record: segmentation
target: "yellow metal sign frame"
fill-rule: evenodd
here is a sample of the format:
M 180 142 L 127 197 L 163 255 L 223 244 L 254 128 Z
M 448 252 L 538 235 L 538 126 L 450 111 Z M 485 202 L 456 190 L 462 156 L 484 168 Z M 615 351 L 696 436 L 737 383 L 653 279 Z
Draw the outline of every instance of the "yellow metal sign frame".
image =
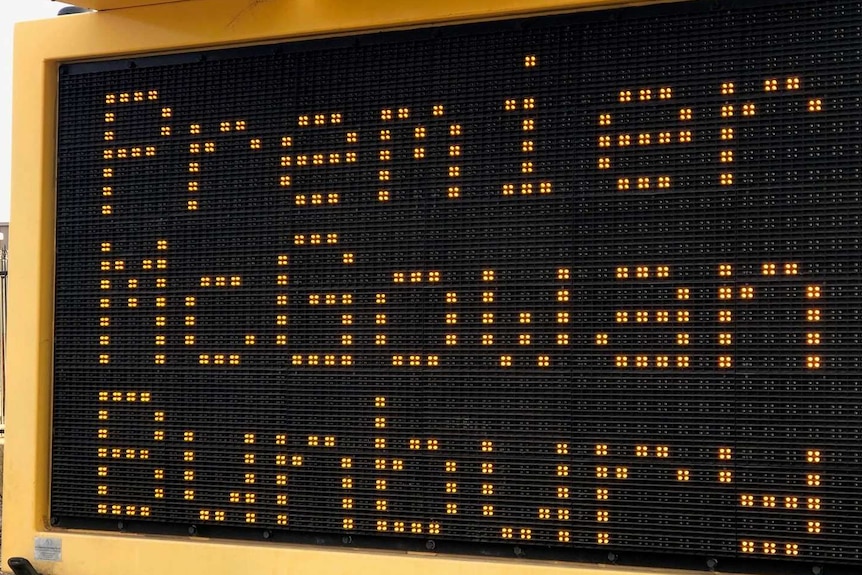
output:
M 2 542 L 2 558 L 21 556 L 33 560 L 36 537 L 55 537 L 62 545 L 60 561 L 34 563 L 43 575 L 170 575 L 223 572 L 262 575 L 420 574 L 425 575 L 627 575 L 651 571 L 601 566 L 469 558 L 410 553 L 337 549 L 295 545 L 63 530 L 50 527 L 49 514 L 55 193 L 55 138 L 58 65 L 68 62 L 339 35 L 363 31 L 410 28 L 445 23 L 489 20 L 523 15 L 660 3 L 646 0 L 435 0 L 431 2 L 388 0 L 200 0 L 175 1 L 93 0 L 87 6 L 118 9 L 79 16 L 20 24 L 16 30 L 14 57 L 12 223 L 16 240 L 14 272 L 10 279 L 10 300 L 7 423 Z
M 76 0 L 74 4 L 80 7 L 98 10 L 109 10 L 129 8 L 143 6 L 169 3 L 172 2 L 189 1 L 187 0 Z M 237 0 L 237 4 L 241 3 Z

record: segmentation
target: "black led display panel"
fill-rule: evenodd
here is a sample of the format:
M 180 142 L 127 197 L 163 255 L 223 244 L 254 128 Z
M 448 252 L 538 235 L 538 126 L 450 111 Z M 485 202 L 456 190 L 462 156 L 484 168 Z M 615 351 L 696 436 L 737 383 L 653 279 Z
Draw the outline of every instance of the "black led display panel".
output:
M 231 50 L 63 66 L 59 81 L 53 431 L 51 515 L 58 525 L 293 540 L 305 536 L 381 546 L 434 542 L 438 548 L 483 549 L 508 544 L 561 556 L 573 549 L 638 557 L 649 554 L 862 565 L 862 178 L 862 2 L 819 0 L 775 3 L 687 4 L 281 44 Z

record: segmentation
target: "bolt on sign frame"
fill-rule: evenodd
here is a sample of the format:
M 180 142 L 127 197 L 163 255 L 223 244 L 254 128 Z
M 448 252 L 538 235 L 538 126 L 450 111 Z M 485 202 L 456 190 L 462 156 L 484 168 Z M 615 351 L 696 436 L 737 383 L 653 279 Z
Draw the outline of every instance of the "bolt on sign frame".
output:
M 264 573 L 637 573 L 644 568 L 582 565 L 617 561 L 701 568 L 711 559 L 751 571 L 858 565 L 859 483 L 858 421 L 846 418 L 859 404 L 854 371 L 859 312 L 858 151 L 859 82 L 846 69 L 859 58 L 845 42 L 861 25 L 862 3 L 845 0 L 709 4 L 690 2 L 609 18 L 583 11 L 662 2 L 551 0 L 435 3 L 199 0 L 133 7 L 18 26 L 15 41 L 13 217 L 21 255 L 12 283 L 3 555 L 33 557 L 48 537 L 61 552 L 36 566 L 50 574 L 204 573 L 217 569 Z M 408 79 L 379 102 L 314 103 L 332 84 L 360 99 L 387 85 L 375 65 Z M 201 101 L 225 117 L 197 119 L 187 112 Z M 308 75 L 305 83 L 273 75 L 273 64 Z M 327 466 L 337 468 L 338 484 L 321 490 Z M 708 43 L 680 41 L 699 24 Z M 290 118 L 278 115 L 281 95 L 291 103 Z M 320 318 L 337 308 L 334 328 Z M 234 475 L 241 485 L 219 492 Z M 475 61 L 461 66 L 458 49 Z

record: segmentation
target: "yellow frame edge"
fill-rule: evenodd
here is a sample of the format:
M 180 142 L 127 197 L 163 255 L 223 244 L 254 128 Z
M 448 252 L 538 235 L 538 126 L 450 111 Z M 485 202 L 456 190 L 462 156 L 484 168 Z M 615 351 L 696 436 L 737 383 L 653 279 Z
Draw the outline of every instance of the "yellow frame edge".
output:
M 129 8 L 149 5 L 153 5 L 173 2 L 188 1 L 186 0 L 75 0 L 75 5 L 86 8 L 101 10 L 109 10 Z
M 16 240 L 15 268 L 10 280 L 9 340 L 2 557 L 22 556 L 32 560 L 35 536 L 58 537 L 62 542 L 62 562 L 35 562 L 42 575 L 165 575 L 221 572 L 277 575 L 420 574 L 425 575 L 627 575 L 659 571 L 590 565 L 486 559 L 275 544 L 53 530 L 48 525 L 53 316 L 54 190 L 57 66 L 63 62 L 216 47 L 373 30 L 407 28 L 439 23 L 487 20 L 521 15 L 676 1 L 670 0 L 435 0 L 431 2 L 405 2 L 397 0 L 185 0 L 22 24 L 16 28 L 13 91 L 12 225 Z

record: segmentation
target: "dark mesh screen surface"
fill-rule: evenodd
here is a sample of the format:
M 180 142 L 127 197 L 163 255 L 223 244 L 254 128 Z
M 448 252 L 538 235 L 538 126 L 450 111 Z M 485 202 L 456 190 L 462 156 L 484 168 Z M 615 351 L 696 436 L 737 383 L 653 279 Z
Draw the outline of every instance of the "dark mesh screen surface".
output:
M 816 0 L 715 8 L 691 4 L 379 35 L 63 67 L 59 96 L 52 518 L 57 525 L 207 533 L 227 537 L 367 536 L 371 545 L 424 542 L 572 549 L 862 565 L 862 391 L 860 387 L 862 288 L 862 85 L 861 2 Z

